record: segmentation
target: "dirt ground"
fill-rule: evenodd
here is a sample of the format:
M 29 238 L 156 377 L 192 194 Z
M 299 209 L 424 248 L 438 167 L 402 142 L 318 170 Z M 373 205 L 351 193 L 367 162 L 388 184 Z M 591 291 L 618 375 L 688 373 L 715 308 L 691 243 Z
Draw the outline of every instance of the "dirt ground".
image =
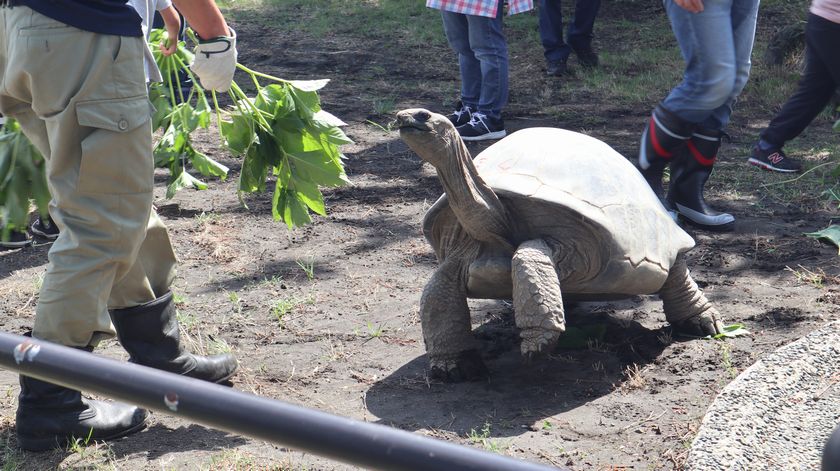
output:
M 659 298 L 644 295 L 620 302 L 581 303 L 567 313 L 568 325 L 604 333 L 581 348 L 560 348 L 543 361 L 523 366 L 509 302 L 470 300 L 474 330 L 492 376 L 486 381 L 446 385 L 429 379 L 419 320 L 419 296 L 437 261 L 420 231 L 422 215 L 442 192 L 433 169 L 423 164 L 387 127 L 389 113 L 377 113 L 365 97 L 394 97 L 393 109 L 421 106 L 440 111 L 452 99 L 458 84 L 453 58 L 446 49 L 400 50 L 385 37 L 380 44 L 353 43 L 343 37 L 315 38 L 268 28 L 242 17 L 238 26 L 242 62 L 255 69 L 290 78 L 334 78 L 322 92 L 323 107 L 345 120 L 354 145 L 343 147 L 351 186 L 325 191 L 329 215 L 293 232 L 271 219 L 270 195 L 246 196 L 250 210 L 241 206 L 234 191 L 239 163 L 219 150 L 212 131 L 200 139 L 199 148 L 231 167 L 232 177 L 201 192 L 181 191 L 173 200 L 164 200 L 165 174 L 158 174 L 157 205 L 168 226 L 182 265 L 174 289 L 190 346 L 199 352 L 231 348 L 242 365 L 233 386 L 241 390 L 512 456 L 577 470 L 633 469 L 638 470 L 680 469 L 703 414 L 720 389 L 759 357 L 840 316 L 837 249 L 802 235 L 826 227 L 838 210 L 819 201 L 774 199 L 759 185 L 768 175 L 745 165 L 743 153 L 768 116 L 737 110 L 717 172 L 706 193 L 714 204 L 738 217 L 735 233 L 715 234 L 691 231 L 698 245 L 689 255 L 689 268 L 727 323 L 743 323 L 752 335 L 722 342 L 679 338 L 664 321 Z M 15 375 L 0 371 L 0 449 L 22 469 L 78 468 L 85 469 L 354 469 L 349 466 L 277 446 L 224 433 L 156 412 L 147 430 L 130 438 L 80 452 L 14 453 L 13 423 L 17 389 Z M 560 86 L 544 75 L 539 47 L 512 51 L 512 95 L 507 120 L 509 131 L 543 124 L 593 134 L 629 157 L 635 155 L 638 136 L 649 109 L 602 102 L 595 96 L 565 104 L 565 118 L 529 112 L 544 99 L 537 91 Z M 21 334 L 32 324 L 38 279 L 45 272 L 48 243 L 0 254 L 0 329 Z M 605 5 L 602 15 L 646 16 L 653 10 L 620 10 L 618 2 Z M 617 43 L 619 32 L 600 30 L 597 45 L 604 50 Z M 817 140 L 831 135 L 830 123 L 823 119 L 807 131 Z M 116 342 L 108 342 L 99 353 L 116 358 L 127 357 Z M 755 182 L 753 189 L 729 184 L 745 180 Z M 405 88 L 404 81 L 437 85 Z M 474 154 L 487 145 L 469 145 Z M 561 87 L 574 88 L 575 76 Z

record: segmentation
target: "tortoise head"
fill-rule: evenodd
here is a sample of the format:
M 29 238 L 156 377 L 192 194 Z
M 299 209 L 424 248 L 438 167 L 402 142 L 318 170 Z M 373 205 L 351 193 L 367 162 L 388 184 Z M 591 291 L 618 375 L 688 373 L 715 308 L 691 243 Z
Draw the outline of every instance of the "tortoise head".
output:
M 431 112 L 426 109 L 406 109 L 397 113 L 397 124 L 400 131 L 400 136 L 415 153 L 423 160 L 428 162 L 437 168 L 461 149 L 463 143 L 454 126 L 445 116 Z

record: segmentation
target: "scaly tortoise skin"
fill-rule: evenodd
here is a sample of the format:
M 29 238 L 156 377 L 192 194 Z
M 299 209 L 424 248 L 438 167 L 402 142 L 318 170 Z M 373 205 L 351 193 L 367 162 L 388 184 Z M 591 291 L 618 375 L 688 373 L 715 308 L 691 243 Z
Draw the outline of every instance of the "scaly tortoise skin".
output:
M 694 240 L 673 221 L 633 164 L 603 142 L 582 134 L 554 128 L 531 128 L 515 132 L 481 152 L 474 161 L 454 127 L 444 116 L 421 109 L 408 109 L 396 115 L 401 137 L 418 156 L 435 167 L 445 193 L 428 211 L 423 222 L 424 234 L 436 253 L 440 265 L 427 284 L 421 297 L 421 323 L 433 377 L 451 381 L 480 379 L 487 374 L 472 334 L 467 298 L 513 299 L 516 325 L 520 328 L 522 354 L 529 358 L 551 349 L 565 328 L 563 298 L 577 300 L 601 300 L 656 293 L 661 297 L 666 318 L 680 332 L 712 336 L 722 331 L 719 314 L 690 277 L 683 254 L 694 246 Z

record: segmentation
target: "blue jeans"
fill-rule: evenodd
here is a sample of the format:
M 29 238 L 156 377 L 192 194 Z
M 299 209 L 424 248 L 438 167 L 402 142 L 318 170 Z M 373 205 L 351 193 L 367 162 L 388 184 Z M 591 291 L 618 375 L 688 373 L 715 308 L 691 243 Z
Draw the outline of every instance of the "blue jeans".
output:
M 563 25 L 562 4 L 561 0 L 539 0 L 539 30 L 546 60 L 550 62 L 566 60 L 573 50 L 587 50 L 591 48 L 594 23 L 602 0 L 575 0 L 575 8 L 572 20 L 569 24 L 565 43 L 563 37 Z
M 508 54 L 506 40 L 503 33 L 502 9 L 500 4 L 496 18 L 492 18 L 441 11 L 445 33 L 450 46 L 458 55 L 461 80 L 461 97 L 463 104 L 494 118 L 500 118 L 502 108 L 506 105 L 508 98 Z
M 734 102 L 746 84 L 751 66 L 750 58 L 754 40 L 759 0 L 708 0 L 704 2 L 704 11 L 697 14 L 690 13 L 670 0 L 664 0 L 664 4 L 686 65 L 682 82 L 672 90 L 662 103 L 663 106 L 685 120 L 713 130 L 721 130 L 728 124 Z

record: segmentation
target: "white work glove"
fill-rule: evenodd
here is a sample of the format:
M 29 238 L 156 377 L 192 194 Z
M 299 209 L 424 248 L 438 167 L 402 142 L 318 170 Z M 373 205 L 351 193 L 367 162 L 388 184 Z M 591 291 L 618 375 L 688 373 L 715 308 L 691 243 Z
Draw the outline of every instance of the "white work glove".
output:
M 230 36 L 223 36 L 207 39 L 199 38 L 199 42 L 194 52 L 196 56 L 190 70 L 199 77 L 202 88 L 223 92 L 230 88 L 236 67 L 237 60 L 236 39 L 236 32 L 229 27 Z

